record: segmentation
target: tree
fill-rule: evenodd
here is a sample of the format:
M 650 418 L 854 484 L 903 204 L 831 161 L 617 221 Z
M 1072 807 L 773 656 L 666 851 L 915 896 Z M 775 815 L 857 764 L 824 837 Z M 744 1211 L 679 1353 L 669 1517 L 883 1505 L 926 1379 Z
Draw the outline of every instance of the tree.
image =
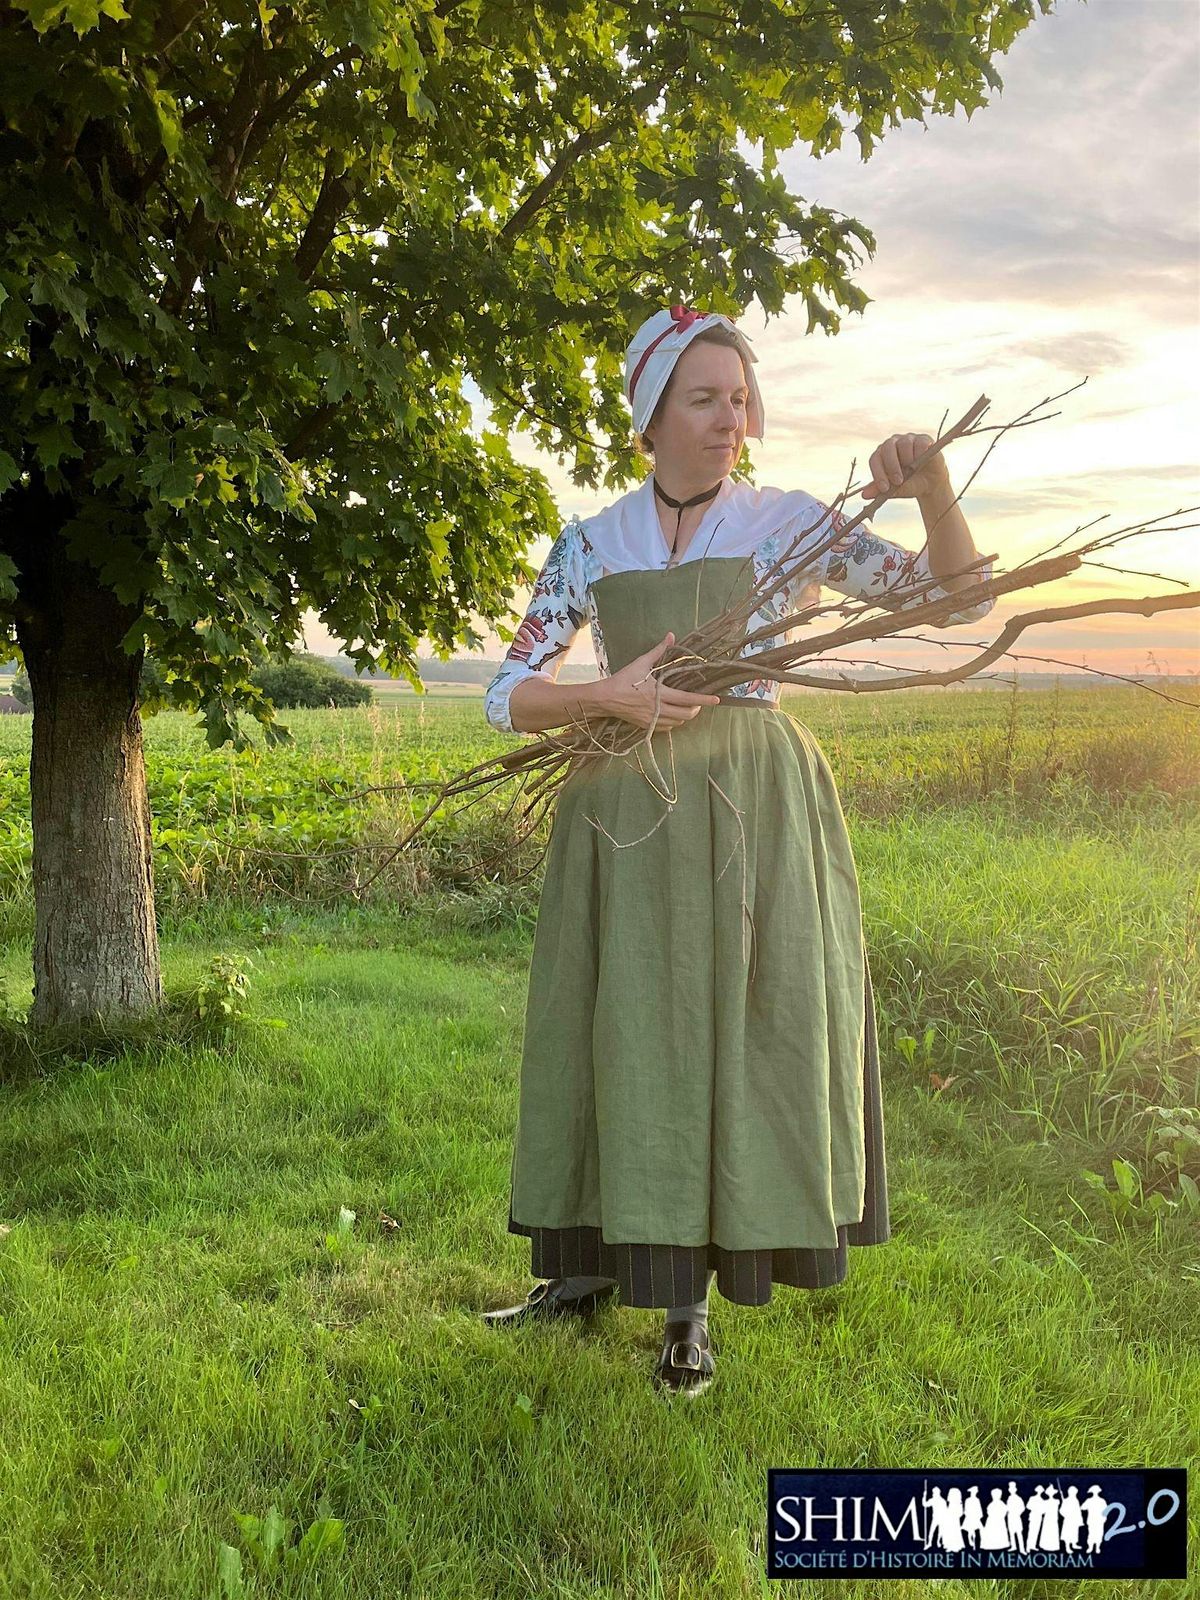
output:
M 27 707 L 32 707 L 32 693 L 29 683 L 28 676 L 23 667 L 19 667 L 14 675 L 9 693 Z
M 173 702 L 201 710 L 211 744 L 243 744 L 242 713 L 258 719 L 269 741 L 286 736 L 250 675 L 256 663 L 299 640 L 304 609 L 314 608 L 364 669 L 378 663 L 415 681 L 418 640 L 444 651 L 479 643 L 468 614 L 498 622 L 528 567 L 521 552 L 558 520 L 543 476 L 513 460 L 507 440 L 514 426 L 571 463 L 575 482 L 623 487 L 639 474 L 621 394 L 621 352 L 649 306 L 688 298 L 736 316 L 756 297 L 770 316 L 801 295 L 811 331 L 869 303 L 848 274 L 875 241 L 863 224 L 792 196 L 778 173 L 777 154 L 802 140 L 816 155 L 839 146 L 848 116 L 865 160 L 888 124 L 982 105 L 1001 81 L 991 63 L 1035 17 L 1035 0 L 750 0 L 736 7 L 425 0 L 213 7 L 186 0 L 34 0 L 0 6 L 0 217 L 0 646 L 18 646 L 33 688 L 34 1024 L 156 1007 L 161 994 L 137 683 L 146 648 L 173 674 Z M 492 426 L 476 437 L 464 384 L 470 377 L 490 404 Z M 738 134 L 762 148 L 754 163 L 737 152 Z
M 263 690 L 274 708 L 299 707 L 319 708 L 354 706 L 371 703 L 375 697 L 369 685 L 340 673 L 332 665 L 309 653 L 296 651 L 278 662 L 255 668 L 253 682 Z

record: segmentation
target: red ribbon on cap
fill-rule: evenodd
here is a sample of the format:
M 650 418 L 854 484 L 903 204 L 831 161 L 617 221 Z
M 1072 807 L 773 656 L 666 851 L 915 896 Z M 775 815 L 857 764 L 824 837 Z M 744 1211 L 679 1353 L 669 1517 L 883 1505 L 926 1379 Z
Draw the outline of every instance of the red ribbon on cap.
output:
M 669 308 L 673 323 L 653 339 L 641 356 L 630 380 L 629 398 L 632 405 L 637 382 L 649 358 L 660 342 L 671 334 L 685 331 L 694 323 L 705 319 L 706 313 L 677 304 Z

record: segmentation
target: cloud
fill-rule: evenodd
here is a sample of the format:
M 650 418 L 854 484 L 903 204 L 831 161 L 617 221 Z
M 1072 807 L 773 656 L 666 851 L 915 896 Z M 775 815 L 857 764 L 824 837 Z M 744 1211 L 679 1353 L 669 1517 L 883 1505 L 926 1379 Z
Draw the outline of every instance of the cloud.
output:
M 1084 508 L 1100 514 L 1116 501 L 1125 505 L 1118 519 L 1109 511 L 1109 519 L 1114 527 L 1128 520 L 1128 510 L 1137 499 L 1140 485 L 1177 487 L 1185 493 L 1200 497 L 1200 469 L 1193 463 L 1159 465 L 1118 467 L 1061 475 L 1049 482 L 1015 483 L 993 487 L 972 487 L 968 492 L 972 515 L 993 517 L 1020 516 L 1034 521 L 1041 510 L 1053 513 L 1066 509 Z M 1160 515 L 1147 510 L 1147 517 Z
M 1127 366 L 1137 359 L 1138 353 L 1132 344 L 1102 331 L 1077 330 L 1051 336 L 1006 343 L 995 351 L 993 359 L 1012 364 L 1030 360 L 1040 362 L 1069 374 L 1085 371 L 1092 375 Z M 975 370 L 972 364 L 960 370 L 964 373 Z
M 1200 62 L 1193 8 L 1128 0 L 1096 0 L 1035 18 L 996 65 L 1005 87 L 970 118 L 935 116 L 888 131 L 868 163 L 861 162 L 854 138 L 818 163 L 797 148 L 780 163 L 794 193 L 861 218 L 877 236 L 877 256 L 857 277 L 876 296 L 909 290 L 954 297 L 997 297 L 1067 307 L 1085 297 L 1122 300 L 1164 320 L 1195 315 L 1200 263 L 1199 215 L 1192 200 L 1180 208 L 1181 192 L 1194 196 L 1197 165 L 1195 91 Z

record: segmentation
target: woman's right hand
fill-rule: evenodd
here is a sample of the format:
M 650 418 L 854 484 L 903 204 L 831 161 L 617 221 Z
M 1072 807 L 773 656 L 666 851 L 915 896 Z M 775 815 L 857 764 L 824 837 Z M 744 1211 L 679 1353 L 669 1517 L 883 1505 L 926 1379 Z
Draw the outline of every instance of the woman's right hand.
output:
M 604 714 L 619 717 L 641 728 L 676 728 L 689 722 L 704 706 L 720 703 L 717 694 L 690 692 L 665 685 L 650 673 L 674 641 L 674 634 L 669 631 L 661 642 L 603 681 L 605 685 Z

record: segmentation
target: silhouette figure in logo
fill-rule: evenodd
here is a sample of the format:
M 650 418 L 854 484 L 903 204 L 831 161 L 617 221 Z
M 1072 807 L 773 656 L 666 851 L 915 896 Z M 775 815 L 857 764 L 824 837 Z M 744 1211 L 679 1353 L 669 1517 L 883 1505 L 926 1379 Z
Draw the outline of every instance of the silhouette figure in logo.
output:
M 1037 1483 L 1033 1494 L 1027 1502 L 1028 1517 L 1026 1550 L 1035 1550 L 1038 1546 L 1041 1524 L 1045 1509 L 1044 1490 L 1045 1486 Z
M 1108 1503 L 1101 1493 L 1100 1485 L 1091 1485 L 1088 1491 L 1088 1496 L 1083 1503 L 1083 1509 L 1086 1516 L 1088 1533 L 1086 1549 L 1088 1553 L 1098 1552 L 1102 1547 Z
M 1018 1493 L 1015 1480 L 1009 1480 L 1008 1485 L 1009 1492 L 1006 1501 L 1007 1525 L 1011 1548 L 1021 1553 L 1025 1552 L 1024 1536 L 1022 1526 L 1022 1517 L 1026 1504 L 1022 1496 Z
M 1084 1515 L 1083 1509 L 1079 1502 L 1077 1486 L 1071 1484 L 1061 1505 L 1061 1535 L 1063 1548 L 1070 1551 L 1077 1551 L 1079 1547 L 1079 1535 Z
M 978 1485 L 970 1485 L 965 1503 L 963 1518 L 963 1530 L 967 1545 L 973 1550 L 978 1546 L 980 1530 L 983 1526 L 983 1510 L 979 1498 Z
M 946 1544 L 945 1548 L 960 1551 L 964 1548 L 965 1542 L 962 1529 L 964 1509 L 962 1491 L 956 1486 L 951 1486 L 946 1493 L 945 1525 L 948 1537 L 954 1542 Z
M 999 1550 L 1009 1548 L 1006 1520 L 1006 1510 L 1002 1495 L 1002 1490 L 998 1487 L 993 1487 L 990 1492 L 990 1499 L 986 1510 L 985 1521 L 980 1540 L 980 1549 Z
M 1060 1549 L 1059 1522 L 1059 1493 L 1053 1485 L 1047 1485 L 1045 1505 L 1037 1548 L 1056 1551 Z

